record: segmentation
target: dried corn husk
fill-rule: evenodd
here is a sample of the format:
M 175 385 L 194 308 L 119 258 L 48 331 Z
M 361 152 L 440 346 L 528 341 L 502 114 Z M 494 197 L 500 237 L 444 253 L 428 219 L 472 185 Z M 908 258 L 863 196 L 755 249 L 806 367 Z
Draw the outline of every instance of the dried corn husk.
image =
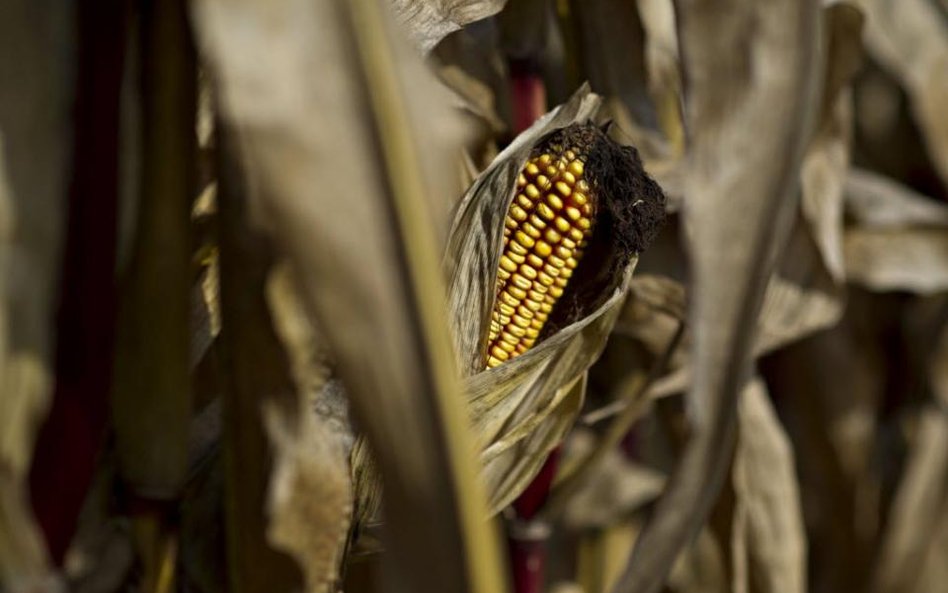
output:
M 550 132 L 594 118 L 602 101 L 584 85 L 568 102 L 547 114 L 521 135 L 480 175 L 459 204 L 449 238 L 443 265 L 448 282 L 449 317 L 458 365 L 463 375 L 469 410 L 481 453 L 482 475 L 488 486 L 489 510 L 494 513 L 505 507 L 526 487 L 548 455 L 561 441 L 577 416 L 585 394 L 583 375 L 603 350 L 630 284 L 638 256 L 633 255 L 624 269 L 616 271 L 607 286 L 566 324 L 524 354 L 492 370 L 484 371 L 484 350 L 495 291 L 495 278 L 502 247 L 503 221 L 514 195 L 516 178 L 534 146 Z M 379 496 L 364 448 L 357 445 L 352 458 L 357 477 L 358 518 L 364 522 L 376 513 Z M 580 265 L 597 265 L 586 260 Z

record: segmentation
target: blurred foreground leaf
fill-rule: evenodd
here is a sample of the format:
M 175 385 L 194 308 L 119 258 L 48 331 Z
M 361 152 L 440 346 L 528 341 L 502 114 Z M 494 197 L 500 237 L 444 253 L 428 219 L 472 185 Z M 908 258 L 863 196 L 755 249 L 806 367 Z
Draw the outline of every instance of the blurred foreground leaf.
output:
M 674 475 L 653 516 L 638 540 L 628 566 L 614 591 L 650 593 L 658 590 L 685 542 L 696 533 L 722 483 L 733 441 L 737 398 L 747 376 L 755 324 L 767 278 L 794 211 L 797 174 L 815 109 L 818 80 L 816 37 L 819 15 L 816 2 L 774 1 L 761 4 L 736 1 L 727 4 L 683 1 L 676 4 L 685 76 L 687 123 L 692 136 L 686 182 L 685 220 L 693 266 L 693 299 L 689 319 L 693 333 L 694 379 L 688 402 L 693 432 Z M 758 68 L 769 73 L 766 77 L 751 76 Z
M 199 38 L 220 92 L 221 114 L 232 131 L 250 182 L 249 218 L 267 232 L 280 255 L 285 256 L 298 283 L 306 310 L 323 328 L 349 396 L 354 417 L 370 443 L 385 487 L 386 537 L 392 560 L 386 586 L 431 592 L 462 591 L 493 593 L 505 590 L 496 545 L 487 523 L 485 503 L 473 461 L 474 445 L 467 430 L 447 334 L 443 331 L 444 293 L 437 266 L 437 223 L 454 176 L 453 158 L 459 155 L 458 128 L 446 110 L 444 98 L 416 54 L 393 28 L 380 1 L 302 3 L 298 0 L 282 0 L 265 6 L 252 1 L 203 0 L 195 5 Z
M 17 1 L 5 3 L 0 20 L 0 149 L 0 588 L 16 592 L 55 586 L 48 550 L 32 514 L 27 482 L 37 431 L 49 407 L 53 383 L 54 317 L 61 275 L 60 267 L 69 175 L 70 117 L 74 96 L 70 83 L 75 75 L 74 9 L 71 5 L 45 2 Z

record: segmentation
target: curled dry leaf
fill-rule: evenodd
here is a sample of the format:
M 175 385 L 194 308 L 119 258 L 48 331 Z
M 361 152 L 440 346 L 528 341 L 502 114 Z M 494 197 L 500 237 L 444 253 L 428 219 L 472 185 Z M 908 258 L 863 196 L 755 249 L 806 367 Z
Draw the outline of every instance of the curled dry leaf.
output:
M 808 223 L 827 270 L 835 282 L 842 283 L 845 275 L 842 245 L 843 219 L 843 189 L 849 164 L 852 114 L 851 93 L 845 92 L 831 101 L 829 110 L 813 138 L 802 163 L 801 178 L 801 211 Z
M 668 579 L 668 588 L 675 593 L 735 593 L 728 581 L 728 571 L 726 567 L 725 554 L 717 540 L 708 528 L 703 528 L 691 545 L 685 548 L 676 560 Z
M 563 520 L 566 525 L 574 529 L 604 528 L 628 520 L 634 512 L 655 499 L 662 492 L 666 477 L 657 471 L 630 461 L 618 450 L 612 448 L 598 464 L 596 470 L 570 499 L 564 511 Z M 585 455 L 595 446 L 595 437 L 587 430 L 574 430 L 568 439 L 563 466 L 569 465 L 571 459 Z
M 581 76 L 589 81 L 592 89 L 605 97 L 615 98 L 632 120 L 655 128 L 658 119 L 648 91 L 647 77 L 655 74 L 647 69 L 645 50 L 645 33 L 636 3 L 619 0 L 582 0 L 571 2 L 569 17 L 575 30 L 576 43 L 575 58 L 580 60 Z M 613 56 L 623 56 L 623 60 L 615 60 Z
M 880 546 L 878 561 L 874 566 L 872 588 L 873 593 L 893 593 L 913 590 L 925 560 L 925 551 L 937 534 L 939 522 L 934 520 L 948 505 L 948 414 L 944 407 L 929 406 L 922 410 L 905 472 L 894 499 Z M 944 374 L 944 361 L 938 361 L 936 371 Z M 946 394 L 940 389 L 940 397 L 945 398 Z
M 948 235 L 944 229 L 915 229 L 907 231 L 871 231 L 853 229 L 847 232 L 845 240 L 845 252 L 851 281 L 877 291 L 906 290 L 922 294 L 928 294 L 944 291 L 948 285 Z
M 803 228 L 799 220 L 776 272 L 772 275 L 766 289 L 758 318 L 753 349 L 754 358 L 761 356 L 837 323 L 843 313 L 844 303 L 841 289 L 826 271 L 822 258 L 807 229 Z M 663 276 L 637 275 L 631 283 L 631 297 L 627 300 L 616 326 L 616 331 L 639 341 L 654 355 L 659 355 L 671 340 L 679 321 L 684 320 L 685 288 L 679 282 Z M 670 359 L 668 372 L 648 390 L 649 398 L 663 397 L 686 390 L 691 383 L 692 371 L 689 351 L 692 338 L 687 330 L 679 347 Z
M 315 325 L 306 313 L 290 268 L 284 264 L 273 269 L 267 282 L 267 296 L 275 330 L 287 353 L 299 403 L 294 411 L 271 405 L 265 410 L 265 418 L 275 457 L 269 488 L 268 505 L 269 513 L 268 538 L 272 545 L 294 557 L 304 572 L 307 592 L 332 592 L 338 577 L 338 567 L 344 550 L 350 522 L 352 503 L 348 457 L 352 442 L 352 431 L 348 421 L 345 402 L 338 390 L 326 387 L 330 372 L 328 354 L 323 340 L 315 330 Z
M 934 537 L 926 551 L 922 569 L 912 593 L 940 593 L 944 588 L 944 583 L 948 581 L 948 563 L 943 562 L 948 553 L 948 504 L 939 513 Z
M 907 91 L 913 112 L 936 168 L 944 182 L 948 182 L 948 119 L 944 115 L 944 107 L 948 102 L 948 21 L 944 17 L 944 7 L 938 7 L 935 0 L 867 0 L 863 4 L 867 12 L 866 46 L 870 54 L 893 74 Z
M 661 128 L 677 153 L 684 151 L 684 128 L 681 110 L 681 73 L 679 52 L 673 3 L 660 0 L 638 0 L 637 5 L 645 35 L 645 59 L 649 90 L 656 107 Z
M 503 8 L 507 0 L 389 0 L 399 21 L 405 26 L 415 44 L 424 52 L 428 52 L 442 39 L 450 33 L 458 30 L 469 23 L 482 19 L 497 13 Z
M 948 207 L 919 195 L 893 181 L 872 173 L 856 170 L 849 175 L 846 185 L 846 214 L 849 224 L 844 236 L 844 248 L 848 280 L 876 291 L 903 290 L 926 294 L 944 291 L 948 285 Z
M 818 68 L 816 40 L 819 12 L 816 1 L 773 0 L 764 4 L 736 1 L 720 4 L 685 1 L 676 4 L 687 100 L 688 130 L 693 134 L 685 185 L 685 220 L 692 260 L 693 298 L 689 321 L 693 332 L 694 378 L 688 402 L 694 430 L 669 485 L 635 547 L 628 567 L 614 590 L 652 593 L 660 588 L 681 548 L 695 535 L 723 481 L 731 448 L 738 395 L 749 368 L 754 324 L 778 248 L 789 229 L 795 207 L 796 182 L 806 138 L 813 121 Z M 768 71 L 766 78 L 754 73 Z
M 930 360 L 929 376 L 935 400 L 934 405 L 926 405 L 921 411 L 903 477 L 896 493 L 880 545 L 878 560 L 874 567 L 871 590 L 875 593 L 893 593 L 899 591 L 932 591 L 937 589 L 926 589 L 926 566 L 939 548 L 944 549 L 944 544 L 939 539 L 945 540 L 945 511 L 948 507 L 948 331 L 943 329 L 939 342 Z M 937 516 L 943 517 L 943 521 L 932 521 Z
M 3 436 L 0 440 L 0 546 L 0 581 L 15 591 L 30 589 L 49 577 L 51 568 L 41 534 L 32 517 L 26 483 L 36 430 L 48 404 L 51 379 L 48 368 L 36 352 L 19 352 L 13 348 L 14 326 L 10 317 L 16 310 L 6 297 L 0 300 L 0 369 L 4 396 L 0 399 L 0 428 Z M 14 242 L 13 194 L 8 182 L 3 137 L 0 135 L 0 284 L 1 294 L 7 295 L 13 270 Z
M 855 168 L 848 173 L 845 186 L 845 215 L 849 224 L 857 227 L 887 229 L 930 225 L 941 227 L 948 226 L 948 208 L 938 202 L 920 194 L 891 179 L 870 171 Z
M 844 307 L 842 286 L 845 276 L 843 237 L 843 216 L 844 190 L 849 162 L 851 99 L 847 86 L 860 63 L 860 40 L 863 18 L 862 12 L 851 1 L 827 2 L 823 10 L 827 51 L 821 109 L 817 126 L 807 148 L 801 168 L 801 218 L 797 218 L 790 240 L 766 289 L 758 318 L 753 354 L 759 356 L 838 322 Z M 635 319 L 635 314 L 627 308 L 619 325 L 645 343 L 653 353 L 660 352 L 676 329 L 668 316 L 658 315 L 659 325 Z M 682 341 L 682 352 L 673 359 L 670 370 L 672 374 L 657 382 L 651 390 L 652 396 L 666 395 L 686 388 L 690 383 L 691 369 L 686 367 L 686 352 L 691 338 L 687 336 Z M 658 174 L 666 190 L 671 186 L 674 197 L 683 166 L 670 167 L 671 178 Z M 627 307 L 642 308 L 648 301 L 629 300 Z
M 586 593 L 582 586 L 576 583 L 570 582 L 558 582 L 553 585 L 551 589 L 551 593 Z
M 44 4 L 41 8 L 31 1 L 6 2 L 0 22 L 0 116 L 0 584 L 9 591 L 24 591 L 56 586 L 45 544 L 33 517 L 26 483 L 37 431 L 50 403 L 55 308 L 57 303 L 67 186 L 70 133 L 75 57 L 72 4 Z
M 325 420 L 313 413 L 303 397 L 296 417 L 289 417 L 275 405 L 265 408 L 266 425 L 276 453 L 268 500 L 269 523 L 267 535 L 270 542 L 293 557 L 304 572 L 307 591 L 311 593 L 330 593 L 334 590 L 338 566 L 347 536 L 351 509 L 350 481 L 346 450 L 341 446 L 338 437 Z
M 825 3 L 822 11 L 824 42 L 824 70 L 820 110 L 814 132 L 804 155 L 800 170 L 801 190 L 800 212 L 805 226 L 797 222 L 781 261 L 768 286 L 759 318 L 759 330 L 754 353 L 761 354 L 837 322 L 843 311 L 842 284 L 845 278 L 843 247 L 843 189 L 850 161 L 852 126 L 852 98 L 849 85 L 861 62 L 861 39 L 864 17 L 857 5 L 849 0 L 832 0 Z
M 748 574 L 753 575 L 753 583 L 748 582 L 743 590 L 767 593 L 804 593 L 806 589 L 806 540 L 792 445 L 778 420 L 769 400 L 765 385 L 756 379 L 743 390 L 738 410 L 738 443 L 735 455 L 732 478 L 736 501 L 735 515 L 742 518 L 734 524 L 734 541 L 742 540 L 740 547 L 746 555 Z
M 496 98 L 491 88 L 477 78 L 456 65 L 450 64 L 440 68 L 438 73 L 441 80 L 455 93 L 458 106 L 481 120 L 491 132 L 496 134 L 505 128 L 505 124 L 498 114 L 496 108 Z
M 508 74 L 506 58 L 500 46 L 500 37 L 495 19 L 487 19 L 482 26 L 464 28 L 446 37 L 432 52 L 428 60 L 435 68 L 440 80 L 455 93 L 455 103 L 468 113 L 476 116 L 481 134 L 476 144 L 468 147 L 474 157 L 479 171 L 486 167 L 497 154 L 496 135 L 505 132 L 512 117 L 510 112 L 511 106 L 505 98 L 510 96 L 512 88 Z M 470 184 L 466 184 L 458 194 L 450 196 L 452 207 Z M 484 151 L 494 151 L 488 158 L 484 158 Z

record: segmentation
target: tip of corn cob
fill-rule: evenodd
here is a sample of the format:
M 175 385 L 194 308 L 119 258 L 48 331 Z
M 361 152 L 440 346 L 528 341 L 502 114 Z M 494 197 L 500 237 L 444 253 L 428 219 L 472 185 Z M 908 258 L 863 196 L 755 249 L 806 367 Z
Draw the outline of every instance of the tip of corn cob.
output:
M 660 188 L 643 170 L 641 161 L 635 148 L 618 145 L 592 123 L 570 126 L 551 133 L 536 146 L 517 178 L 516 191 L 504 222 L 503 250 L 496 275 L 496 297 L 492 314 L 485 361 L 488 368 L 497 366 L 525 352 L 534 345 L 549 326 L 547 321 L 567 304 L 573 309 L 586 284 L 596 276 L 585 271 L 606 269 L 609 274 L 623 268 L 633 254 L 644 249 L 657 232 L 664 215 L 664 196 Z

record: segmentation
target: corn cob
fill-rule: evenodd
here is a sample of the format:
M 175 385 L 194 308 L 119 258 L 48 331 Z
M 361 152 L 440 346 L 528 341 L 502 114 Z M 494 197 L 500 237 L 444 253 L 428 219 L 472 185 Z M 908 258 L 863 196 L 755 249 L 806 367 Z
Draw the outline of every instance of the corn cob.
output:
M 586 150 L 583 142 L 570 143 L 566 137 L 562 142 L 550 143 L 528 160 L 518 177 L 516 194 L 509 208 L 505 221 L 503 248 L 496 279 L 496 298 L 491 318 L 486 361 L 487 368 L 492 368 L 526 351 L 534 345 L 581 258 L 595 223 L 596 200 L 585 174 Z

